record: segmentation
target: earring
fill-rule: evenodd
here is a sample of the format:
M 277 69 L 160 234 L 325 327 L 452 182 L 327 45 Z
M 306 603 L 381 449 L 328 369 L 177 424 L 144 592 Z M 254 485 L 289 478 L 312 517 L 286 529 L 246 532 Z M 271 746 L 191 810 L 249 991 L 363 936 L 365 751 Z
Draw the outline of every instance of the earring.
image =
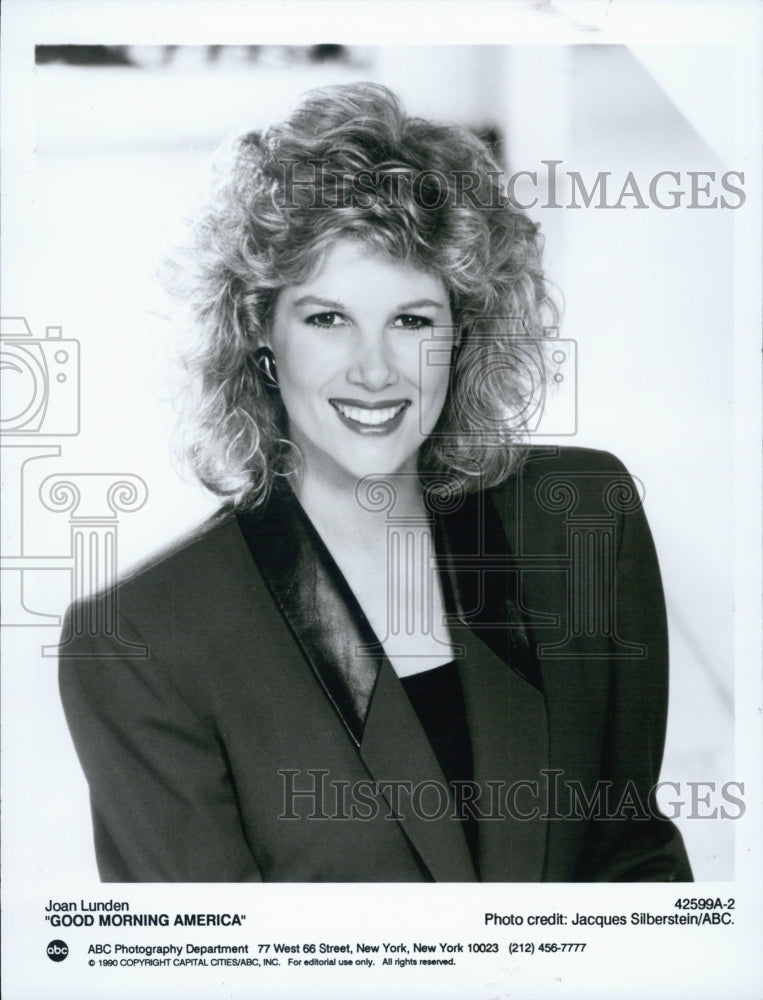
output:
M 257 349 L 254 355 L 256 363 L 262 374 L 265 385 L 269 388 L 274 389 L 278 388 L 278 382 L 275 358 L 273 353 L 270 348 L 264 346 Z

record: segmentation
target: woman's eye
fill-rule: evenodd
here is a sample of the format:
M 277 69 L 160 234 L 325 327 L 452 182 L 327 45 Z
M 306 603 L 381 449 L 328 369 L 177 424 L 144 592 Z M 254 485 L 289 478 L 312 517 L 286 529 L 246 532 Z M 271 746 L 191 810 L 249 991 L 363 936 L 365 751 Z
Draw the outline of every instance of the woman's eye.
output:
M 304 320 L 307 324 L 326 329 L 346 325 L 346 320 L 339 313 L 330 311 L 310 315 Z
M 416 330 L 433 326 L 433 321 L 427 317 L 418 315 L 402 314 L 394 320 L 394 325 L 405 329 Z

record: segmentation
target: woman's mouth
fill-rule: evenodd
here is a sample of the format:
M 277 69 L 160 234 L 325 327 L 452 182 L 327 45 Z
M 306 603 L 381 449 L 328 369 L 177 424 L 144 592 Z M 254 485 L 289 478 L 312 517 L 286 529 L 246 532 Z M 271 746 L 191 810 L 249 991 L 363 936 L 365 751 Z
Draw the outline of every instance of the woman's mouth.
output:
M 374 403 L 367 403 L 359 400 L 330 398 L 329 402 L 337 413 L 341 421 L 347 426 L 358 433 L 365 434 L 385 434 L 390 433 L 398 427 L 402 420 L 404 413 L 411 403 L 411 399 L 384 400 Z

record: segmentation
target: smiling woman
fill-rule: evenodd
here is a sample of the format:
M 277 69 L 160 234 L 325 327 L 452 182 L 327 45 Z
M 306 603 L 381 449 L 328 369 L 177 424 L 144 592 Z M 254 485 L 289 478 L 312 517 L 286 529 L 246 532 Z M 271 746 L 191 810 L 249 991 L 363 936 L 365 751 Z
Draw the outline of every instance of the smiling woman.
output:
M 445 402 L 449 378 L 448 366 L 421 365 L 422 348 L 436 330 L 439 343 L 451 349 L 455 340 L 448 293 L 441 279 L 368 249 L 354 241 L 343 240 L 326 252 L 319 269 L 306 283 L 283 290 L 278 296 L 268 341 L 275 356 L 281 397 L 288 415 L 290 440 L 298 447 L 304 461 L 302 485 L 303 497 L 310 494 L 314 477 L 346 475 L 345 489 L 351 494 L 357 481 L 367 475 L 387 475 L 404 470 L 416 472 L 419 451 L 433 430 Z
M 90 786 L 98 863 L 104 880 L 191 881 L 671 880 L 692 878 L 679 835 L 653 803 L 664 737 L 668 664 L 664 612 L 657 561 L 633 482 L 613 456 L 578 449 L 530 448 L 522 432 L 528 387 L 543 369 L 542 328 L 556 317 L 541 271 L 538 229 L 505 197 L 496 163 L 483 143 L 463 129 L 409 117 L 386 88 L 362 83 L 313 92 L 287 120 L 237 141 L 173 277 L 200 338 L 187 360 L 187 455 L 196 474 L 226 502 L 207 524 L 106 593 L 72 609 L 65 624 L 60 678 L 68 721 Z

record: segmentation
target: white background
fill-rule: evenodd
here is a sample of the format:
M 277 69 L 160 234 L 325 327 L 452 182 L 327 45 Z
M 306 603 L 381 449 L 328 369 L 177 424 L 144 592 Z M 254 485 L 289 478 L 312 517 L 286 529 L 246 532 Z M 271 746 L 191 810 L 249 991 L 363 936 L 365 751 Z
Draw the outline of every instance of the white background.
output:
M 747 203 L 740 210 L 530 209 L 546 235 L 548 276 L 562 289 L 566 304 L 561 334 L 578 342 L 578 423 L 576 436 L 558 441 L 605 448 L 619 455 L 646 486 L 646 506 L 663 569 L 671 629 L 671 710 L 663 777 L 682 784 L 682 830 L 698 880 L 723 883 L 700 894 L 749 894 L 759 878 L 759 660 L 757 628 L 757 546 L 759 207 L 758 117 L 748 95 L 759 92 L 758 8 L 751 4 L 662 4 L 657 16 L 647 4 L 490 5 L 365 4 L 310 7 L 237 4 L 47 3 L 7 4 L 4 31 L 3 315 L 24 315 L 37 338 L 52 324 L 81 344 L 81 434 L 48 439 L 62 455 L 33 463 L 20 504 L 25 517 L 22 540 L 12 518 L 4 519 L 4 553 L 64 556 L 68 550 L 68 518 L 43 512 L 36 499 L 38 483 L 52 472 L 132 472 L 148 484 L 149 502 L 119 523 L 119 565 L 122 570 L 206 515 L 216 502 L 174 474 L 168 459 L 172 417 L 165 374 L 175 344 L 154 273 L 202 183 L 207 157 L 223 137 L 279 118 L 311 85 L 372 78 L 395 88 L 411 111 L 481 127 L 494 122 L 505 135 L 508 171 L 537 170 L 549 158 L 590 180 L 608 170 L 616 192 L 630 170 L 644 189 L 658 170 L 679 170 L 689 191 L 688 171 L 745 171 Z M 35 970 L 27 982 L 14 964 L 5 995 L 37 998 L 35 978 L 56 974 L 56 996 L 100 996 L 95 978 L 80 983 L 69 963 L 55 966 L 42 956 L 41 910 L 49 898 L 109 898 L 96 881 L 86 791 L 58 704 L 54 658 L 40 656 L 40 645 L 56 643 L 56 627 L 4 628 L 4 838 L 6 947 Z M 216 888 L 213 895 L 259 911 L 264 899 L 285 940 L 301 920 L 301 936 L 315 935 L 317 918 L 345 935 L 348 911 L 365 899 L 367 922 L 389 938 L 419 930 L 433 908 L 444 937 L 479 940 L 484 909 L 621 906 L 622 887 L 437 887 L 429 890 L 265 886 L 253 904 L 242 887 Z M 603 933 L 589 959 L 565 958 L 556 968 L 519 962 L 491 970 L 494 995 L 466 977 L 474 996 L 504 995 L 512 982 L 536 995 L 592 995 L 592 977 L 630 997 L 648 984 L 652 995 L 712 996 L 713 949 L 721 945 L 717 931 L 699 951 L 690 931 L 670 929 L 647 938 Z M 274 58 L 251 66 L 231 52 L 212 66 L 188 49 L 163 68 L 145 47 L 142 69 L 33 67 L 33 44 L 53 43 L 355 43 L 356 66 L 286 66 Z M 740 822 L 687 818 L 689 781 L 745 781 L 747 813 Z M 46 571 L 25 576 L 25 599 L 32 610 L 57 614 L 70 595 L 68 575 Z M 267 995 L 335 995 L 346 986 L 316 974 L 315 983 L 274 978 Z M 467 996 L 457 979 L 395 979 L 409 995 Z M 751 974 L 753 927 L 732 931 L 741 997 Z M 193 887 L 137 887 L 129 897 L 161 910 Z M 219 996 L 209 979 L 162 981 L 162 995 Z M 630 951 L 651 955 L 623 982 L 601 958 Z M 647 909 L 676 895 L 664 887 L 631 887 Z M 381 979 L 362 981 L 365 995 L 385 995 L 391 987 Z M 108 979 L 130 996 L 140 979 Z M 10 511 L 19 486 L 5 478 Z

